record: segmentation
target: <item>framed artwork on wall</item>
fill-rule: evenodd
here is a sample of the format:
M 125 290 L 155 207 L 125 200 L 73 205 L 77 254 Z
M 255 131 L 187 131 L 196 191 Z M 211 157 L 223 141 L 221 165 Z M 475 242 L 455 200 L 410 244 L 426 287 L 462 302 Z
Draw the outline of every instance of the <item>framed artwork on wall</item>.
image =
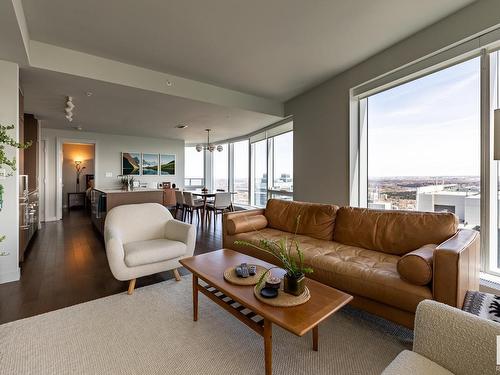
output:
M 140 173 L 141 153 L 133 152 L 122 152 L 122 175 L 140 175 Z
M 175 175 L 176 161 L 176 155 L 170 154 L 160 154 L 160 173 L 162 176 L 171 175 Z
M 142 156 L 142 175 L 158 175 L 159 169 L 159 154 L 147 153 L 143 153 Z

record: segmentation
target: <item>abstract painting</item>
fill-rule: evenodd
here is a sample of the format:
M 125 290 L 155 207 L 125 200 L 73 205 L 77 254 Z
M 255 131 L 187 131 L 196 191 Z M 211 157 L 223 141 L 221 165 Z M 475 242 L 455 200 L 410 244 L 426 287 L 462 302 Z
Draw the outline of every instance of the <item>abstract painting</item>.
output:
M 142 175 L 158 175 L 159 165 L 159 155 L 157 154 L 147 153 L 143 153 L 142 156 Z
M 140 165 L 141 155 L 140 153 L 128 152 L 122 152 L 122 175 L 139 175 L 140 173 Z
M 167 154 L 161 154 L 160 157 L 160 174 L 163 175 L 175 175 L 175 169 L 176 157 L 175 155 Z

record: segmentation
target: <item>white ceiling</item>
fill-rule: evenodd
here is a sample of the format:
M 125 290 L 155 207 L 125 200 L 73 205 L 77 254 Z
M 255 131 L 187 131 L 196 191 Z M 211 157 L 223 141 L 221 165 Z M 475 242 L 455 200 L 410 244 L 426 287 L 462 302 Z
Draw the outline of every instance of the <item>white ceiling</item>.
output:
M 25 98 L 25 113 L 35 113 L 42 122 L 42 126 L 63 129 L 71 129 L 80 125 L 84 131 L 88 131 L 137 136 L 182 139 L 188 142 L 199 142 L 206 141 L 205 128 L 213 128 L 212 137 L 214 141 L 240 136 L 262 128 L 280 119 L 279 117 L 238 109 L 229 108 L 197 101 L 104 82 L 41 69 L 23 68 L 20 73 L 22 87 Z M 67 95 L 72 96 L 75 105 L 73 122 L 69 123 L 64 117 L 64 109 Z M 182 122 L 190 126 L 183 130 L 174 127 Z M 92 96 L 88 97 L 86 92 L 92 92 Z
M 22 0 L 31 39 L 61 46 L 132 64 L 269 98 L 286 100 L 348 68 L 474 1 L 470 0 L 348 0 L 313 1 L 299 0 L 100 0 L 70 1 L 66 0 Z

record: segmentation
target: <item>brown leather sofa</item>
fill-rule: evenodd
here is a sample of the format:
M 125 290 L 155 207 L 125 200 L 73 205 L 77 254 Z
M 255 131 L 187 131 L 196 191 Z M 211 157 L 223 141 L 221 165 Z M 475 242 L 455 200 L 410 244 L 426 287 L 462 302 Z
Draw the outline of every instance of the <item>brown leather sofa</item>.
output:
M 252 247 L 234 244 L 235 240 L 246 240 L 257 244 L 262 237 L 271 240 L 292 236 L 297 228 L 297 239 L 304 253 L 305 263 L 315 270 L 309 277 L 353 295 L 352 305 L 403 325 L 412 328 L 417 304 L 425 299 L 431 299 L 461 308 L 466 291 L 479 289 L 479 232 L 466 229 L 458 229 L 458 220 L 454 214 L 448 213 L 397 211 L 386 211 L 270 199 L 265 209 L 225 213 L 223 220 L 223 243 L 225 247 L 277 264 L 276 259 L 267 254 Z M 298 228 L 295 221 L 300 214 L 300 220 Z

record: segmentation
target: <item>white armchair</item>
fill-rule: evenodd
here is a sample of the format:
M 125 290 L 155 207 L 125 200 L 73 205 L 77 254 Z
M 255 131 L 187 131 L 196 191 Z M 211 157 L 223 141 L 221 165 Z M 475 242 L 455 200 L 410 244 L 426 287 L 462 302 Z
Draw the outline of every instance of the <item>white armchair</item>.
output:
M 450 306 L 430 300 L 421 301 L 416 309 L 413 351 L 406 350 L 400 353 L 381 375 L 398 375 L 402 374 L 423 375 L 431 374 L 435 375 L 498 374 L 496 363 L 497 337 L 500 333 L 500 324 L 471 314 Z
M 129 282 L 128 294 L 132 294 L 135 287 L 136 278 L 168 270 L 173 270 L 176 280 L 181 280 L 177 269 L 180 265 L 179 260 L 193 255 L 196 238 L 196 230 L 195 226 L 174 219 L 168 209 L 158 203 L 146 203 L 117 206 L 110 210 L 105 218 L 104 237 L 108 262 L 112 273 L 116 279 Z

